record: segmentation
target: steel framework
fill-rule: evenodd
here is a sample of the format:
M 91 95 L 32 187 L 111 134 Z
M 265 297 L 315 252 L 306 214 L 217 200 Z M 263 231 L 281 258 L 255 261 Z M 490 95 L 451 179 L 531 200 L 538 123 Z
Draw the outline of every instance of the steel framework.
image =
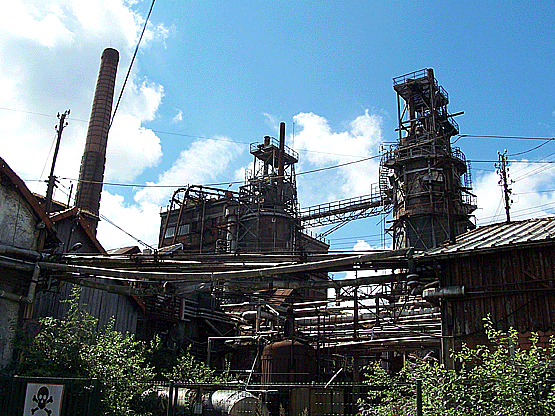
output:
M 453 241 L 457 235 L 474 227 L 470 219 L 471 213 L 476 209 L 475 196 L 471 194 L 471 182 L 468 165 L 460 149 L 451 147 L 451 137 L 459 133 L 459 127 L 447 110 L 449 99 L 447 92 L 437 83 L 432 69 L 424 69 L 393 79 L 394 89 L 397 93 L 399 139 L 397 144 L 384 151 L 381 162 L 380 183 L 381 193 L 393 200 L 393 224 L 391 228 L 394 248 L 411 247 L 423 250 L 434 247 L 447 240 Z

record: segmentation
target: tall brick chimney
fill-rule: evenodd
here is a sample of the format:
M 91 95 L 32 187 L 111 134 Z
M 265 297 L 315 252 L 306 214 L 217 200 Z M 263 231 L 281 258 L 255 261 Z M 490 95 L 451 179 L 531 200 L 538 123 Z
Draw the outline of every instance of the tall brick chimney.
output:
M 105 167 L 107 139 L 110 124 L 115 84 L 119 55 L 118 51 L 108 47 L 102 54 L 100 68 L 90 118 L 85 148 L 82 159 L 76 195 L 75 203 L 96 236 L 101 194 Z

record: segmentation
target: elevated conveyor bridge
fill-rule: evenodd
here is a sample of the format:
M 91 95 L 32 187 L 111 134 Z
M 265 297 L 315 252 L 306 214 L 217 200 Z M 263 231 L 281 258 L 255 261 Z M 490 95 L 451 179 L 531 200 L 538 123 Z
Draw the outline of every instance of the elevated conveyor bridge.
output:
M 325 236 L 349 222 L 356 219 L 365 218 L 389 212 L 392 202 L 390 198 L 382 193 L 378 184 L 371 185 L 371 193 L 367 195 L 336 201 L 329 202 L 300 209 L 299 214 L 299 218 L 302 224 L 306 228 L 330 225 L 334 224 L 336 225 L 319 236 Z

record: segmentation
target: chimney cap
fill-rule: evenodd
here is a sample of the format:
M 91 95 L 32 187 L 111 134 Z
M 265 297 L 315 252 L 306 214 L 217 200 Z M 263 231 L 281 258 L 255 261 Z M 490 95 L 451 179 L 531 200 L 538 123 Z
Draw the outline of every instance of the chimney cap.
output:
M 119 62 L 119 53 L 116 49 L 112 48 L 106 48 L 103 52 L 101 58 L 103 60 L 108 59 L 106 60 L 112 61 Z

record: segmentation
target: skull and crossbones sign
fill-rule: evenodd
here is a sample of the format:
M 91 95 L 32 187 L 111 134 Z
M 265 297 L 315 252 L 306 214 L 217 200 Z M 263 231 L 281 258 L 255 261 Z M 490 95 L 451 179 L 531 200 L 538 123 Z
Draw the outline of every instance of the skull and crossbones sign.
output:
M 33 415 L 39 410 L 43 410 L 49 416 L 51 415 L 52 411 L 46 407 L 48 403 L 53 403 L 53 396 L 51 396 L 49 391 L 46 386 L 42 386 L 38 391 L 36 395 L 33 396 L 32 400 L 37 403 L 37 407 L 31 409 L 31 414 Z

